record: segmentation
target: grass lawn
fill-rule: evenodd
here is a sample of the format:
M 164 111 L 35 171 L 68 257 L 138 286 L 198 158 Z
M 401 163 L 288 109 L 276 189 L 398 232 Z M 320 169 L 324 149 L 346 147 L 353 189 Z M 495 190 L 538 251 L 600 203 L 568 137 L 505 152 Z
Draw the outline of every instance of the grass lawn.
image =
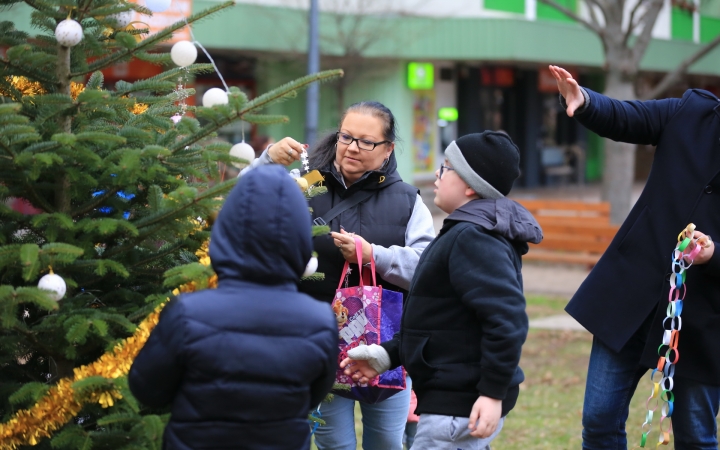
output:
M 577 449 L 581 447 L 581 419 L 587 367 L 592 338 L 589 333 L 582 331 L 560 331 L 531 329 L 523 349 L 521 364 L 526 376 L 516 407 L 508 416 L 503 430 L 492 445 L 493 450 L 546 449 Z M 640 428 L 645 416 L 645 401 L 651 390 L 650 378 L 646 376 L 641 381 L 631 404 L 630 416 L 628 420 L 629 447 L 637 446 L 641 433 Z M 527 298 L 527 312 L 531 319 L 562 313 L 567 299 L 534 296 Z M 645 448 L 655 448 L 659 419 L 659 409 Z M 359 409 L 356 407 L 356 433 L 361 443 L 362 426 Z M 663 448 L 673 448 L 672 442 Z

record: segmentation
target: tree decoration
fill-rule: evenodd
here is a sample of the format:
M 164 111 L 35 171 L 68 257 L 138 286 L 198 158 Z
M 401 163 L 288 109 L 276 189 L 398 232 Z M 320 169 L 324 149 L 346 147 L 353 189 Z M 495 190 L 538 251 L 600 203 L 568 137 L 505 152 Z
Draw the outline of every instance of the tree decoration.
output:
M 59 22 L 55 30 L 55 36 L 59 44 L 66 47 L 72 47 L 78 44 L 83 38 L 83 30 L 81 25 L 73 19 L 67 19 Z
M 48 0 L 27 3 L 39 31 L 32 37 L 7 20 L 0 27 L 0 41 L 5 46 L 0 65 L 0 136 L 5 157 L 0 167 L 0 197 L 26 199 L 34 214 L 22 214 L 8 207 L 0 208 L 0 263 L 3 279 L 0 292 L 0 408 L 5 413 L 0 426 L 0 450 L 39 444 L 45 448 L 160 448 L 165 422 L 160 410 L 141 408 L 128 389 L 126 375 L 136 355 L 158 319 L 156 306 L 162 304 L 176 285 L 175 293 L 203 289 L 217 281 L 204 256 L 192 254 L 209 237 L 209 230 L 197 226 L 209 223 L 237 179 L 223 180 L 215 162 L 230 164 L 230 144 L 209 140 L 220 128 L 241 120 L 259 124 L 288 122 L 287 117 L 262 114 L 263 109 L 297 95 L 298 89 L 343 75 L 337 70 L 305 76 L 251 99 L 237 87 L 222 82 L 221 102 L 212 108 L 192 108 L 194 115 L 173 126 L 168 118 L 189 109 L 182 101 L 194 91 L 186 88 L 188 75 L 217 69 L 214 62 L 169 69 L 151 78 L 105 84 L 103 72 L 115 64 L 137 58 L 163 64 L 172 58 L 158 46 L 180 29 L 235 4 L 231 1 L 214 5 L 141 40 L 131 22 L 123 29 L 112 15 L 130 8 L 123 0 Z M 42 268 L 51 264 L 63 277 L 51 276 L 38 283 Z M 54 24 L 67 17 L 69 21 L 59 28 Z M 193 36 L 192 43 L 202 49 Z
M 116 29 L 124 29 L 129 26 L 132 21 L 134 14 L 134 10 L 125 11 L 111 15 L 110 17 L 114 19 L 117 23 Z
M 306 268 L 302 276 L 304 277 L 308 277 L 312 275 L 317 271 L 318 265 L 318 260 L 316 256 L 312 256 L 306 266 Z
M 194 63 L 197 58 L 197 48 L 191 41 L 180 41 L 175 43 L 171 49 L 171 58 L 175 64 L 181 67 L 185 67 Z
M 231 162 L 234 166 L 241 169 L 245 167 L 255 159 L 255 152 L 253 148 L 248 144 L 243 141 L 242 142 L 234 145 L 230 148 L 229 154 L 234 157 L 248 161 L 247 163 L 243 163 L 235 161 Z
M 55 301 L 60 301 L 65 295 L 67 286 L 63 278 L 56 274 L 50 268 L 50 273 L 43 276 L 38 283 L 38 288 L 42 290 L 47 291 L 49 296 Z
M 210 107 L 218 105 L 224 105 L 228 103 L 228 97 L 227 93 L 221 89 L 217 88 L 212 88 L 207 90 L 204 94 L 202 99 L 202 103 L 204 107 Z

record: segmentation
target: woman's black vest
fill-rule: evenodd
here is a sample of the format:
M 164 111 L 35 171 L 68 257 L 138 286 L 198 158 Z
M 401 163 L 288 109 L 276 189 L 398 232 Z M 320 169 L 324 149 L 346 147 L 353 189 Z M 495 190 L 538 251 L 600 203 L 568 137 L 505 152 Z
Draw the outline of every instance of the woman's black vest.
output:
M 418 194 L 417 188 L 404 183 L 397 172 L 395 159 L 393 154 L 384 170 L 368 172 L 346 190 L 332 162 L 320 171 L 325 178 L 328 193 L 312 198 L 309 203 L 313 211 L 313 218 L 320 217 L 352 194 L 361 190 L 374 190 L 375 194 L 357 205 L 346 210 L 328 223 L 332 231 L 339 232 L 341 224 L 347 232 L 352 232 L 364 238 L 369 243 L 387 247 L 394 245 L 405 246 L 405 234 Z M 339 283 L 345 260 L 331 236 L 323 235 L 313 238 L 314 249 L 318 254 L 318 272 L 324 273 L 325 279 L 321 281 L 303 281 L 300 286 L 300 290 L 322 301 L 331 302 Z M 378 275 L 377 281 L 383 288 L 401 292 L 406 296 L 406 291 L 384 280 Z M 352 271 L 348 281 L 348 286 L 359 286 L 357 265 L 351 264 Z M 366 267 L 363 271 L 370 269 Z

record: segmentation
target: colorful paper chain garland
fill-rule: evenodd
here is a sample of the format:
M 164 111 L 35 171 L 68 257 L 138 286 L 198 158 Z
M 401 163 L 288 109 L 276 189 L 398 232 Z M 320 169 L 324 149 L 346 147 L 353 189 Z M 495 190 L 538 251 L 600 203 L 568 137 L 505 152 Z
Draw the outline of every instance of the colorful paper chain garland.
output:
M 670 421 L 664 421 L 672 416 L 674 405 L 674 394 L 673 394 L 675 366 L 679 360 L 679 333 L 682 327 L 682 318 L 683 304 L 687 289 L 685 282 L 687 269 L 693 264 L 694 259 L 703 247 L 692 237 L 696 226 L 690 223 L 678 236 L 678 243 L 672 254 L 671 263 L 670 288 L 668 300 L 667 315 L 663 320 L 663 336 L 662 343 L 658 348 L 659 357 L 657 367 L 653 369 L 650 375 L 650 379 L 653 385 L 650 397 L 646 400 L 646 407 L 647 411 L 645 421 L 642 425 L 642 433 L 639 447 L 644 448 L 651 430 L 654 413 L 662 401 L 659 438 L 656 447 L 669 444 L 672 426 Z M 690 242 L 695 242 L 695 246 L 688 252 Z

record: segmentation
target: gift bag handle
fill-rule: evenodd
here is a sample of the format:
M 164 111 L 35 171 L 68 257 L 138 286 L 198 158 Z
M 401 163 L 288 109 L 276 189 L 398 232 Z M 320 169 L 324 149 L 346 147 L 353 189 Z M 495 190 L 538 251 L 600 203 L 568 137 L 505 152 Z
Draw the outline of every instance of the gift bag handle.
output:
M 362 242 L 359 237 L 355 236 L 354 239 L 355 243 L 356 253 L 357 262 L 359 270 L 359 286 L 364 288 L 364 283 L 362 273 L 363 264 L 362 263 Z M 376 278 L 376 274 L 375 263 L 371 248 L 370 268 L 373 282 L 372 286 L 377 286 Z M 343 281 L 346 279 L 349 268 L 350 262 L 346 260 L 344 266 L 340 279 L 338 287 L 338 290 L 342 288 Z

